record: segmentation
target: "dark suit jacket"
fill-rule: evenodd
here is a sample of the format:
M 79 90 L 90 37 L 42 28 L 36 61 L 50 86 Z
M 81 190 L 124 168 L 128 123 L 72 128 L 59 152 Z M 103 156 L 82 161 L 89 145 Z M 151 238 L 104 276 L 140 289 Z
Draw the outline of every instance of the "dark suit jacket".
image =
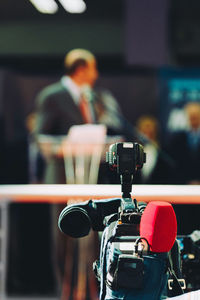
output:
M 180 131 L 173 134 L 172 135 L 168 145 L 169 152 L 174 161 L 176 165 L 176 169 L 174 173 L 174 183 L 179 184 L 187 184 L 193 180 L 200 180 L 200 143 L 196 149 L 197 150 L 192 150 L 189 143 L 188 134 L 186 131 Z M 199 214 L 200 216 L 200 205 L 188 204 L 182 204 L 173 205 L 176 214 L 178 227 L 178 234 L 190 234 L 194 230 L 200 230 Z
M 74 102 L 70 94 L 60 81 L 44 89 L 38 96 L 36 101 L 37 105 L 37 117 L 36 134 L 55 135 L 67 135 L 69 128 L 73 125 L 80 125 L 84 123 L 81 113 L 78 107 Z M 101 123 L 107 125 L 107 133 L 115 135 L 115 134 L 120 135 L 124 133 L 123 124 L 119 107 L 114 98 L 110 95 L 108 91 L 104 91 L 100 90 L 95 92 L 95 97 L 93 104 L 96 120 L 96 124 Z M 65 178 L 63 159 L 52 156 L 51 159 L 47 161 L 45 181 L 47 183 L 66 183 Z M 102 118 L 103 113 L 107 116 L 106 120 L 109 120 L 109 126 Z
M 200 180 L 200 142 L 198 145 L 196 149 L 192 149 L 189 143 L 188 134 L 186 131 L 181 131 L 177 132 L 172 135 L 168 146 L 169 150 L 168 150 L 171 156 L 174 160 L 176 165 L 176 171 L 174 174 L 174 179 L 175 183 L 180 184 L 187 184 L 192 180 Z

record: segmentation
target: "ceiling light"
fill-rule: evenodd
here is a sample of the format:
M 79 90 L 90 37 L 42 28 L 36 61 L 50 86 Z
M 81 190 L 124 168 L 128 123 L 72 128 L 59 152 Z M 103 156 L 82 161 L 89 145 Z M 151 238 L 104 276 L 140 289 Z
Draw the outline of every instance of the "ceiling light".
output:
M 59 0 L 59 1 L 62 5 L 65 10 L 70 13 L 83 13 L 86 9 L 86 5 L 84 1 L 82 0 Z
M 53 14 L 57 12 L 58 8 L 58 7 L 57 3 L 53 0 L 29 0 L 35 7 L 39 12 L 47 14 Z

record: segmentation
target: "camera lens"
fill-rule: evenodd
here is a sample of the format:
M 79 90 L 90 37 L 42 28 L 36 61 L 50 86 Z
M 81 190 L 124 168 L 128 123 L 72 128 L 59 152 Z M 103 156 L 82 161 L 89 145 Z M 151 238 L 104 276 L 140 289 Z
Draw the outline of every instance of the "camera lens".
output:
M 91 221 L 86 211 L 83 209 L 79 207 L 71 207 L 73 208 L 66 209 L 65 213 L 63 214 L 59 220 L 59 226 L 62 232 L 76 238 L 81 237 L 87 236 L 91 228 Z

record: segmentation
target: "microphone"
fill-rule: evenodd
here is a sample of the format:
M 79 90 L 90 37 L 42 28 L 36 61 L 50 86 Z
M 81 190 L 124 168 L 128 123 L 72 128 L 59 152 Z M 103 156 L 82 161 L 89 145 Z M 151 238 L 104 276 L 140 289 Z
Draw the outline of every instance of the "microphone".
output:
M 116 198 L 112 199 L 96 200 L 91 200 L 84 202 L 67 206 L 62 210 L 59 216 L 58 223 L 59 228 L 63 233 L 72 237 L 77 238 L 83 237 L 89 234 L 91 228 L 96 231 L 103 231 L 105 226 L 104 225 L 104 218 L 109 215 L 113 214 L 118 213 L 118 209 L 121 204 L 121 199 Z
M 141 238 L 146 238 L 149 244 L 151 251 L 159 253 L 166 252 L 170 251 L 175 241 L 177 233 L 177 222 L 175 213 L 173 208 L 171 204 L 166 202 L 158 201 L 153 201 L 148 203 L 142 215 L 140 225 L 140 234 Z

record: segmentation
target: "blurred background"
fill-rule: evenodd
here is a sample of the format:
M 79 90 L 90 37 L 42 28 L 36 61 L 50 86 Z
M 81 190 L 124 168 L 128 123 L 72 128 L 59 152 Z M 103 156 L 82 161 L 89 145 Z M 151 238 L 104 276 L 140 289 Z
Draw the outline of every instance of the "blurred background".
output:
M 172 132 L 187 128 L 187 121 L 183 112 L 183 108 L 187 102 L 200 102 L 200 2 L 193 0 L 107 0 L 95 1 L 91 0 L 55 1 L 50 11 L 44 13 L 44 7 L 35 7 L 43 1 L 17 0 L 0 0 L 0 7 L 0 177 L 0 184 L 25 184 L 29 182 L 28 138 L 30 131 L 28 118 L 35 108 L 35 99 L 38 93 L 46 86 L 58 80 L 64 74 L 63 59 L 66 53 L 73 48 L 84 48 L 89 50 L 96 56 L 100 75 L 96 85 L 109 89 L 117 99 L 124 115 L 132 126 L 137 126 L 138 119 L 143 116 L 148 115 L 156 121 L 157 138 L 162 149 L 167 149 L 168 141 Z M 22 294 L 35 293 L 35 285 L 24 288 L 26 281 L 23 277 L 27 270 L 21 276 L 22 284 L 13 282 L 13 278 L 19 278 L 19 274 L 10 267 L 9 274 L 11 281 L 8 285 L 11 294 Z M 16 214 L 16 207 L 10 209 L 11 218 L 19 217 L 21 211 Z M 198 222 L 187 228 L 188 233 L 200 226 Z M 41 289 L 41 294 L 53 293 L 51 289 Z M 199 184 L 200 177 L 199 170 L 194 182 Z M 33 212 L 34 207 L 26 207 L 28 219 L 28 212 Z M 184 214 L 190 215 L 189 210 L 194 214 L 194 205 Z M 17 260 L 11 252 L 11 261 L 8 265 Z M 21 229 L 27 220 L 22 219 Z M 25 237 L 21 235 L 22 242 Z M 16 268 L 20 267 L 20 261 Z
M 161 0 L 145 1 L 123 0 L 98 1 L 86 0 L 83 13 L 71 13 L 65 10 L 59 1 L 55 1 L 57 5 L 57 12 L 46 14 L 39 12 L 29 0 L 19 0 L 15 6 L 12 0 L 2 0 L 0 4 L 0 96 L 1 160 L 5 168 L 0 169 L 0 183 L 27 183 L 26 164 L 26 141 L 27 129 L 25 123 L 26 117 L 33 111 L 35 104 L 35 97 L 42 88 L 55 81 L 63 75 L 63 57 L 69 50 L 79 47 L 88 49 L 95 54 L 97 58 L 100 75 L 97 85 L 110 89 L 118 101 L 126 118 L 134 125 L 139 117 L 144 114 L 154 115 L 160 123 L 162 131 L 161 140 L 165 139 L 163 135 L 167 127 L 167 122 L 172 108 L 180 108 L 189 100 L 199 100 L 200 92 L 199 70 L 200 60 L 200 40 L 199 36 L 200 24 L 198 16 L 200 5 L 197 1 Z
M 199 100 L 200 92 L 199 70 L 200 60 L 200 40 L 199 36 L 200 24 L 198 16 L 200 5 L 197 1 L 161 0 L 145 1 L 123 0 L 98 1 L 86 0 L 82 13 L 71 13 L 65 10 L 59 1 L 55 1 L 57 5 L 56 13 L 40 13 L 29 0 L 19 0 L 15 6 L 12 0 L 1 0 L 0 5 L 0 93 L 1 163 L 7 167 L 0 167 L 0 183 L 27 183 L 26 163 L 26 141 L 27 129 L 25 123 L 26 118 L 34 109 L 36 95 L 44 87 L 60 78 L 64 74 L 63 63 L 64 55 L 71 49 L 79 47 L 88 49 L 95 54 L 97 58 L 100 75 L 97 85 L 110 89 L 118 101 L 126 118 L 134 125 L 137 119 L 144 114 L 154 115 L 160 123 L 162 132 L 165 133 L 168 118 L 172 108 L 181 107 L 189 100 Z

